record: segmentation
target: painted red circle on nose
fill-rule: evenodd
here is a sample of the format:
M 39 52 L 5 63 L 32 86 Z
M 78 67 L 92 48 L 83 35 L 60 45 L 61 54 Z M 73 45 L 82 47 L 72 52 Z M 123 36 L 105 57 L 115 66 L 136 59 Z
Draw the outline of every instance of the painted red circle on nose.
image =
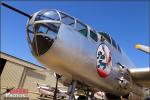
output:
M 97 71 L 100 76 L 105 78 L 105 77 L 109 76 L 108 75 L 105 71 L 100 68 L 97 68 Z

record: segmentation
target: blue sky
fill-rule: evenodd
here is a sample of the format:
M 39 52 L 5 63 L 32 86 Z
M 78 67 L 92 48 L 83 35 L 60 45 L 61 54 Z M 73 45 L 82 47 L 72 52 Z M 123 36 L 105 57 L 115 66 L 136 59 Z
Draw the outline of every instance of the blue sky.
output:
M 150 40 L 149 23 L 150 13 L 149 15 L 150 2 L 146 1 L 130 1 L 126 0 L 128 1 L 120 1 L 122 2 L 116 1 L 69 1 L 37 1 L 5 1 L 5 3 L 7 3 L 29 14 L 32 14 L 42 9 L 58 9 L 63 11 L 79 19 L 93 28 L 98 31 L 103 31 L 109 33 L 119 44 L 121 48 L 125 51 L 128 56 L 133 62 L 137 67 L 148 67 L 149 65 L 149 55 L 140 51 L 139 51 L 134 48 L 136 43 L 140 43 L 145 45 L 149 45 Z M 28 19 L 27 18 L 8 9 L 3 7 L 1 7 L 1 51 L 22 59 L 23 59 L 36 64 L 39 64 L 36 60 L 32 55 L 29 48 L 26 37 L 26 33 L 25 29 L 26 25 Z

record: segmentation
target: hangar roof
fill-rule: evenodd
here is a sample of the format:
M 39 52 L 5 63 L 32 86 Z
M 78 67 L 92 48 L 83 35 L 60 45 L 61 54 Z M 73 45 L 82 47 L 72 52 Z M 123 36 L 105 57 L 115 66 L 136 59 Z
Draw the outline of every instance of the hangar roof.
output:
M 37 65 L 32 63 L 19 58 L 13 56 L 5 53 L 4 52 L 0 52 L 0 57 L 5 59 L 11 62 L 19 64 L 23 66 L 28 67 L 32 69 L 40 69 L 38 68 L 42 69 L 40 68 L 45 69 L 44 66 Z

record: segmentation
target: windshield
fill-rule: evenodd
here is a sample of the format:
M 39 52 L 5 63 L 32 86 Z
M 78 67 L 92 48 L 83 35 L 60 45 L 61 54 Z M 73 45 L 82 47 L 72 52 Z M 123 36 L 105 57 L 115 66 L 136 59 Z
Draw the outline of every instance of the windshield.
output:
M 60 19 L 58 12 L 55 10 L 41 10 L 36 17 L 35 21 L 36 20 L 52 20 L 59 21 Z
M 39 56 L 43 54 L 49 50 L 49 49 L 52 45 L 54 41 L 55 39 L 56 41 L 57 36 L 61 23 L 60 24 L 60 19 L 59 15 L 56 10 L 42 10 L 38 12 L 33 15 L 32 19 L 29 20 L 27 27 L 27 35 L 29 44 L 33 54 Z

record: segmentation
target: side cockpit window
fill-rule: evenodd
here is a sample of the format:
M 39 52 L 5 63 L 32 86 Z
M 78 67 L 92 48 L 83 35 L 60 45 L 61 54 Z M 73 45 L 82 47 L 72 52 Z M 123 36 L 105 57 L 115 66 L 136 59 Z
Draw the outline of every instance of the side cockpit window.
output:
M 121 49 L 119 45 L 118 46 L 118 51 L 121 52 Z
M 115 41 L 113 40 L 115 39 L 112 39 L 112 43 L 113 47 L 115 47 L 117 50 L 117 46 Z
M 87 26 L 84 24 L 78 21 L 76 21 L 76 30 L 82 34 L 82 35 L 87 36 L 88 32 Z
M 102 37 L 103 38 L 109 43 L 111 44 L 111 40 L 110 36 L 106 33 L 102 32 L 98 32 Z
M 61 18 L 61 22 L 62 22 L 67 25 L 74 27 L 75 23 L 75 19 L 61 12 L 60 11 Z
M 60 19 L 58 13 L 54 10 L 40 10 L 42 11 L 37 14 L 39 15 L 37 15 L 35 20 L 52 20 L 59 21 Z
M 90 36 L 96 43 L 98 40 L 98 38 L 96 32 L 95 32 L 91 30 L 90 31 Z

